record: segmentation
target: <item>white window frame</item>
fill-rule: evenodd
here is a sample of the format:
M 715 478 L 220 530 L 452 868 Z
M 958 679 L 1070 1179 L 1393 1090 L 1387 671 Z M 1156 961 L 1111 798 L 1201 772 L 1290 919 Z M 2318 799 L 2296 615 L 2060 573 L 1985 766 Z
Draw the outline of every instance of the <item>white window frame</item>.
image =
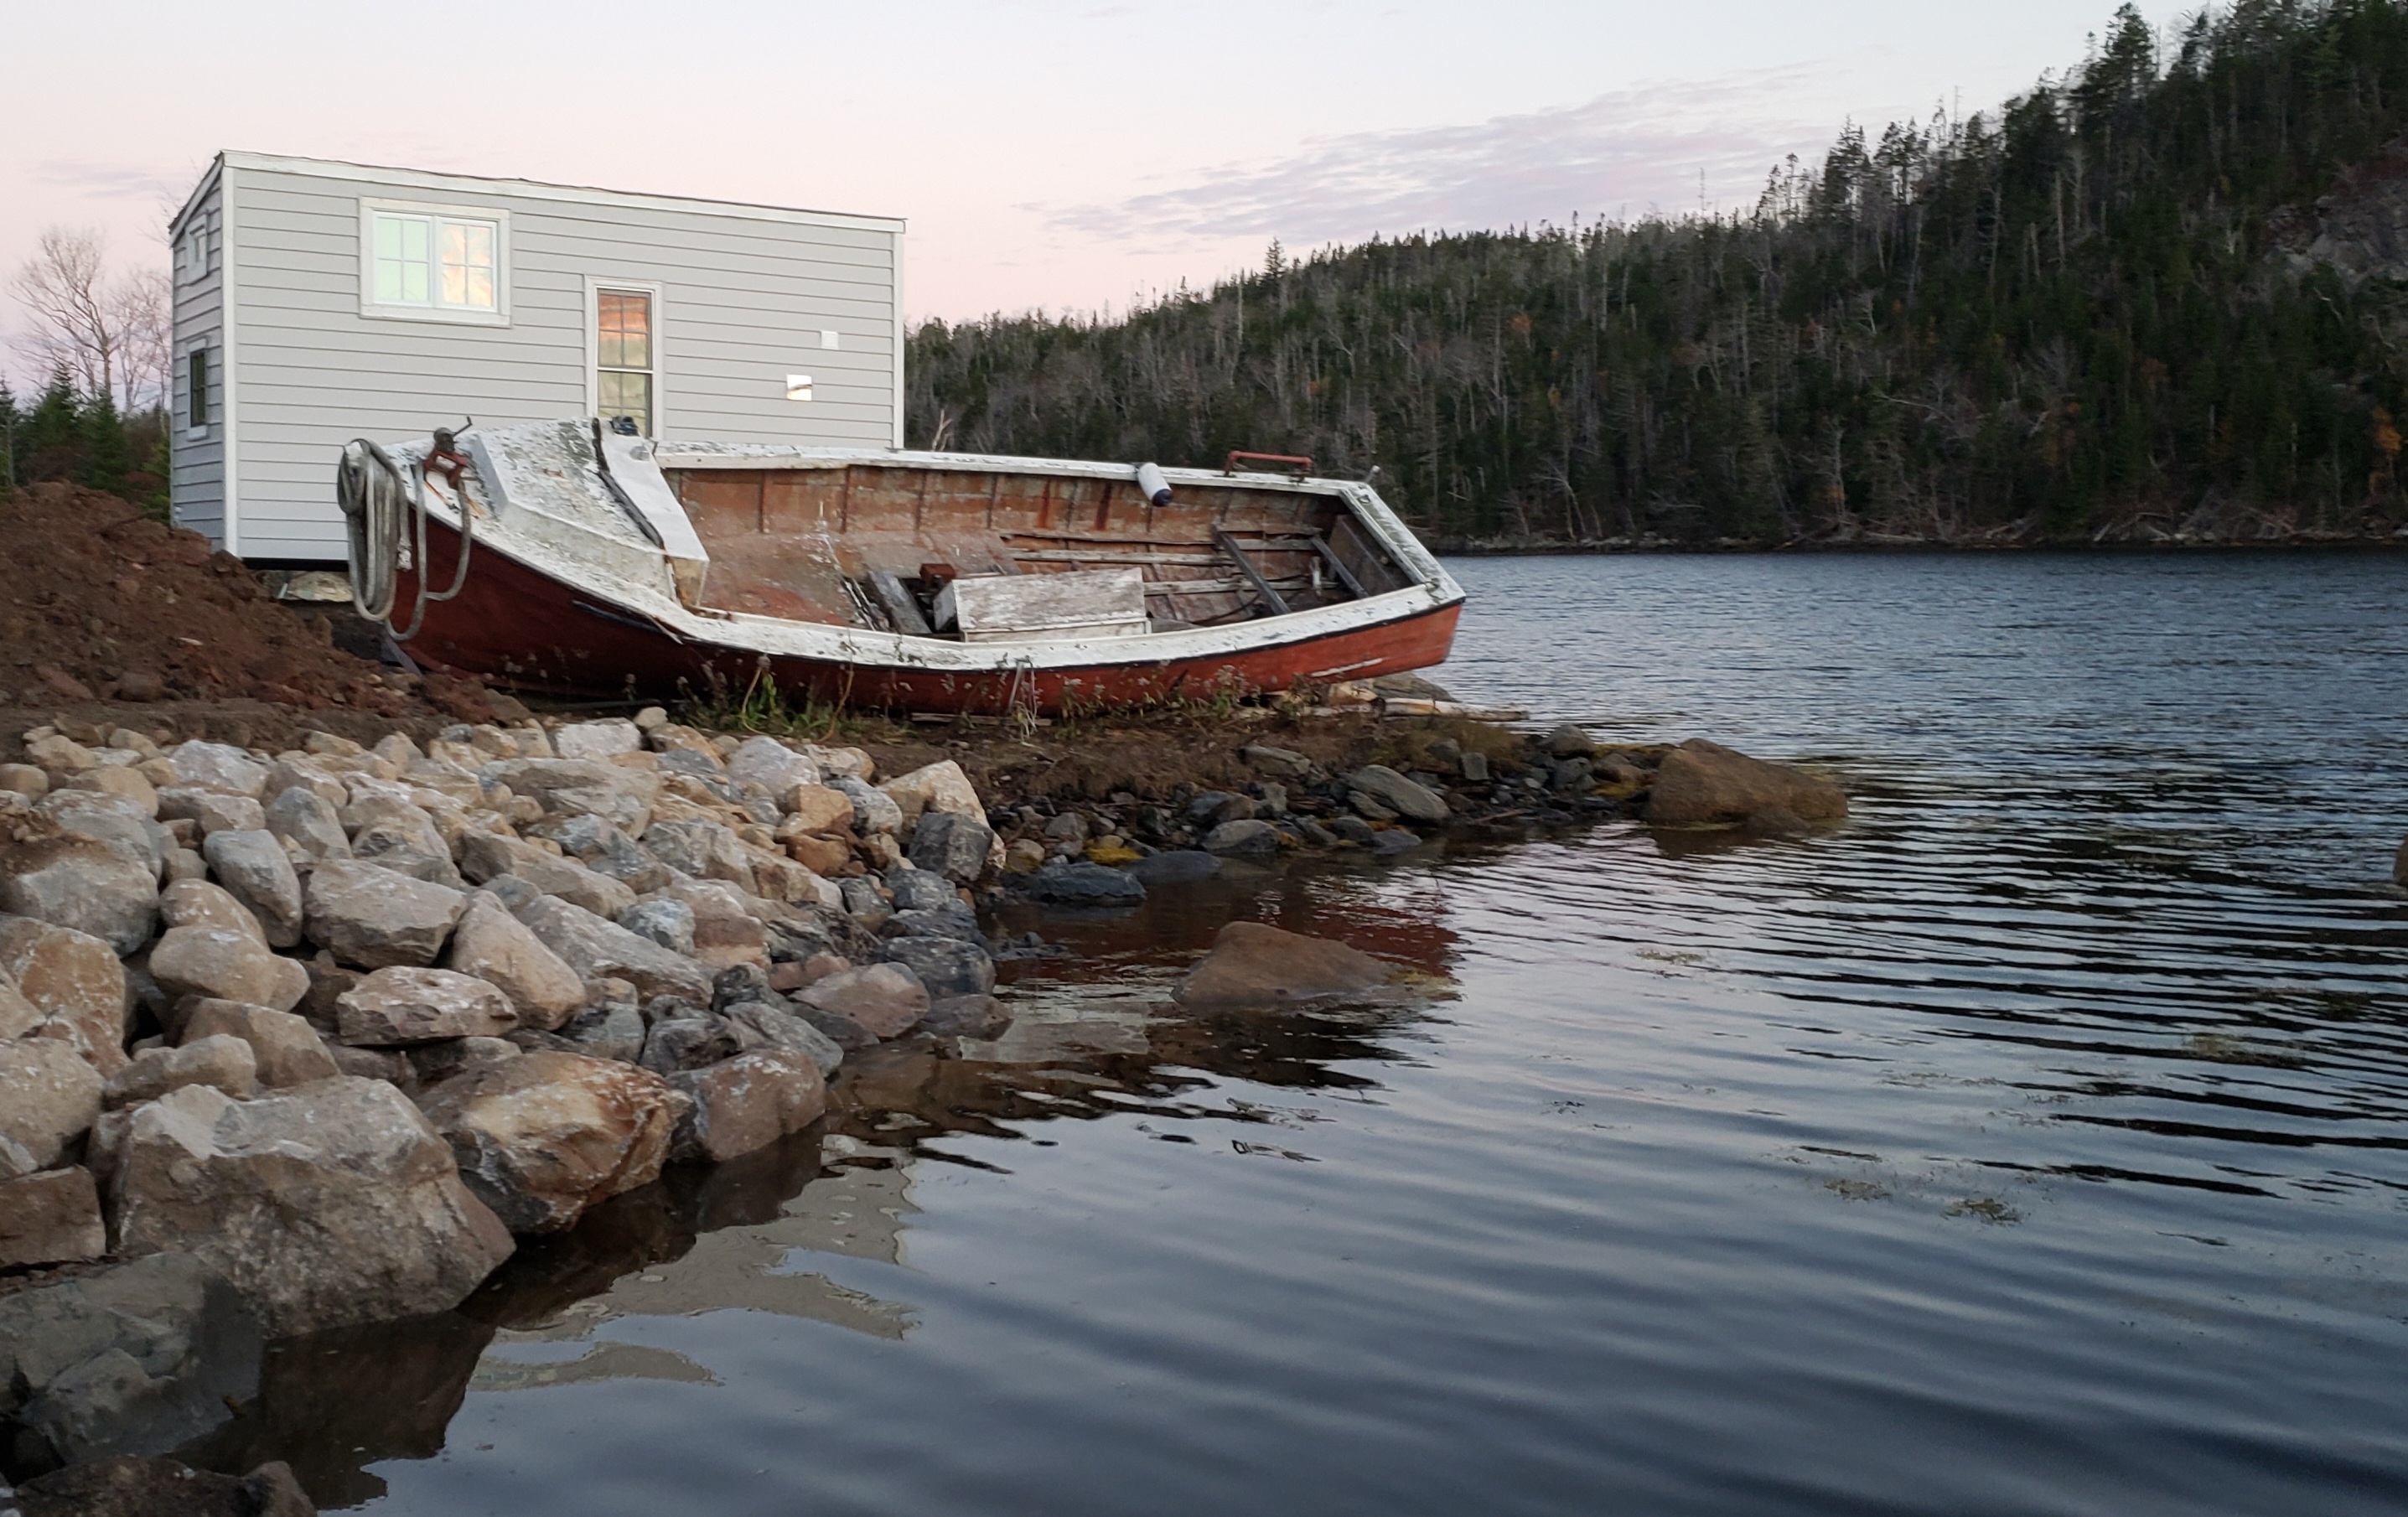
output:
M 598 295 L 603 292 L 645 293 L 651 298 L 652 404 L 652 437 L 667 436 L 666 366 L 665 362 L 666 309 L 664 286 L 658 281 L 641 279 L 615 279 L 589 275 L 584 278 L 582 323 L 585 346 L 585 414 L 590 417 L 599 416 Z
M 186 440 L 205 440 L 209 436 L 218 408 L 210 406 L 208 389 L 222 389 L 219 375 L 220 360 L 217 349 L 205 338 L 187 344 L 179 359 L 175 378 L 183 393 L 185 404 L 182 435 Z M 211 383 L 198 395 L 199 408 L 196 411 L 191 381 L 193 355 L 203 354 Z M 194 421 L 196 414 L 208 416 L 212 420 Z
M 175 265 L 176 282 L 179 284 L 195 283 L 206 278 L 209 267 L 208 247 L 209 232 L 209 215 L 204 212 L 194 216 L 188 223 L 183 236 L 177 244 Z
M 509 210 L 497 208 L 436 204 L 363 197 L 360 202 L 359 250 L 360 311 L 364 318 L 507 327 L 510 324 L 511 244 Z M 375 228 L 379 214 L 487 223 L 494 228 L 495 308 L 490 311 L 469 308 L 387 304 L 376 300 Z

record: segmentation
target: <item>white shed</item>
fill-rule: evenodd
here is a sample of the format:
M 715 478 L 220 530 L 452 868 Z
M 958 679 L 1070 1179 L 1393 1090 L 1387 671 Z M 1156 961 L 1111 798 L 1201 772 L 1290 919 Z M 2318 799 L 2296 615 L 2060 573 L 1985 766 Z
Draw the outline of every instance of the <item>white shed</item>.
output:
M 219 155 L 170 227 L 175 260 L 172 497 L 175 521 L 254 563 L 295 566 L 340 563 L 346 536 L 332 487 L 336 457 L 351 437 L 401 440 L 471 418 L 485 425 L 584 416 L 631 416 L 644 434 L 687 440 L 899 448 L 903 443 L 902 221 L 230 151 Z

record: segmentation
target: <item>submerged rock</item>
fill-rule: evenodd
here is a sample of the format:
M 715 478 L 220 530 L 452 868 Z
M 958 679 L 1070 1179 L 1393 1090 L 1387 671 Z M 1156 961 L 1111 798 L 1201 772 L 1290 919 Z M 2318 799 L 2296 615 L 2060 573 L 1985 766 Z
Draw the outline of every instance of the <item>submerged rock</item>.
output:
M 28 1450 L 21 1436 L 19 1456 L 38 1453 L 59 1461 L 88 1460 L 109 1453 L 145 1454 L 174 1448 L 230 1420 L 229 1401 L 249 1400 L 257 1391 L 261 1364 L 262 1328 L 247 1302 L 216 1272 L 190 1254 L 155 1254 L 95 1273 L 0 1297 L 0 1419 L 16 1423 L 38 1447 Z M 82 1512 L 105 1509 L 56 1506 L 51 1510 Z M 151 1510 L 179 1513 L 201 1509 L 171 1507 Z
M 1031 899 L 1057 906 L 1107 908 L 1132 907 L 1143 903 L 1147 886 L 1134 871 L 1083 862 L 1039 870 L 1028 877 L 1023 889 Z
M 1210 953 L 1183 979 L 1175 998 L 1190 1009 L 1283 1005 L 1357 994 L 1383 987 L 1393 978 L 1387 965 L 1342 943 L 1287 932 L 1260 923 L 1232 922 L 1221 930 Z
M 989 994 L 954 995 L 934 1001 L 919 1023 L 918 1030 L 938 1037 L 956 1037 L 978 1040 L 990 1040 L 1001 1036 L 1013 1021 L 1012 1014 Z
M 1667 754 L 1656 774 L 1644 818 L 1654 825 L 1690 826 L 1742 823 L 1756 813 L 1779 809 L 1806 823 L 1841 821 L 1848 815 L 1847 798 L 1838 786 L 1792 766 L 1757 760 L 1704 739 L 1690 739 Z
M 28 1482 L 19 1493 L 24 1517 L 315 1517 L 316 1510 L 287 1464 L 268 1462 L 241 1477 L 196 1469 L 171 1458 L 120 1455 L 93 1463 L 77 1465 Z
M 1222 873 L 1222 860 L 1210 852 L 1193 850 L 1173 850 L 1147 856 L 1128 866 L 1125 872 L 1149 889 L 1170 885 L 1192 884 Z

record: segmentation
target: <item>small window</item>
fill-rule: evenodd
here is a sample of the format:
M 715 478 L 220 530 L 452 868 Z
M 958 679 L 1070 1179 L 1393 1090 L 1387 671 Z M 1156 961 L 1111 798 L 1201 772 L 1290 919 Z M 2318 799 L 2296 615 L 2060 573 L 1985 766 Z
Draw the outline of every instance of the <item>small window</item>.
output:
M 656 353 L 652 295 L 649 292 L 603 289 L 595 291 L 596 414 L 603 419 L 631 418 L 639 433 L 650 436 L 653 431 Z
M 366 314 L 429 320 L 498 322 L 506 319 L 506 218 L 452 214 L 438 209 L 373 202 L 364 205 L 363 309 Z
M 210 420 L 209 397 L 210 371 L 209 350 L 196 347 L 187 356 L 188 428 L 196 432 L 207 428 Z

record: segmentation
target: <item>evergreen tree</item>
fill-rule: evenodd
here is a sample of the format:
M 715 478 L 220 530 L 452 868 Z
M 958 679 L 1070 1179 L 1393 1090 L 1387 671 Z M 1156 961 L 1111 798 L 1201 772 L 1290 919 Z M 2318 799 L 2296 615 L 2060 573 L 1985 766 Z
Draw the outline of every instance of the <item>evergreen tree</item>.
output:
M 2251 0 L 2188 22 L 2168 59 L 2128 4 L 2078 67 L 1985 115 L 1845 131 L 1819 165 L 1784 165 L 1743 214 L 1386 240 L 1298 256 L 1275 245 L 1259 268 L 1197 293 L 1184 288 L 1116 322 L 1025 316 L 923 325 L 910 343 L 909 433 L 925 442 L 941 421 L 953 448 L 1213 465 L 1232 447 L 1312 454 L 1326 472 L 1359 476 L 1377 465 L 1387 498 L 1439 537 L 1781 541 L 1892 534 L 1961 539 L 2392 532 L 2408 514 L 2394 466 L 2408 400 L 2408 265 L 2384 263 L 2377 227 L 2400 211 L 2408 128 L 2408 0 Z M 2319 235 L 2374 258 L 2350 273 L 2315 255 Z
M 125 422 L 108 390 L 103 389 L 87 397 L 79 408 L 77 419 L 84 440 L 83 456 L 73 477 L 79 484 L 113 494 L 123 495 L 127 491 L 129 465 L 129 444 Z
M 73 478 L 80 471 L 88 441 L 75 388 L 64 370 L 55 371 L 19 428 L 18 448 L 18 480 L 25 483 Z

